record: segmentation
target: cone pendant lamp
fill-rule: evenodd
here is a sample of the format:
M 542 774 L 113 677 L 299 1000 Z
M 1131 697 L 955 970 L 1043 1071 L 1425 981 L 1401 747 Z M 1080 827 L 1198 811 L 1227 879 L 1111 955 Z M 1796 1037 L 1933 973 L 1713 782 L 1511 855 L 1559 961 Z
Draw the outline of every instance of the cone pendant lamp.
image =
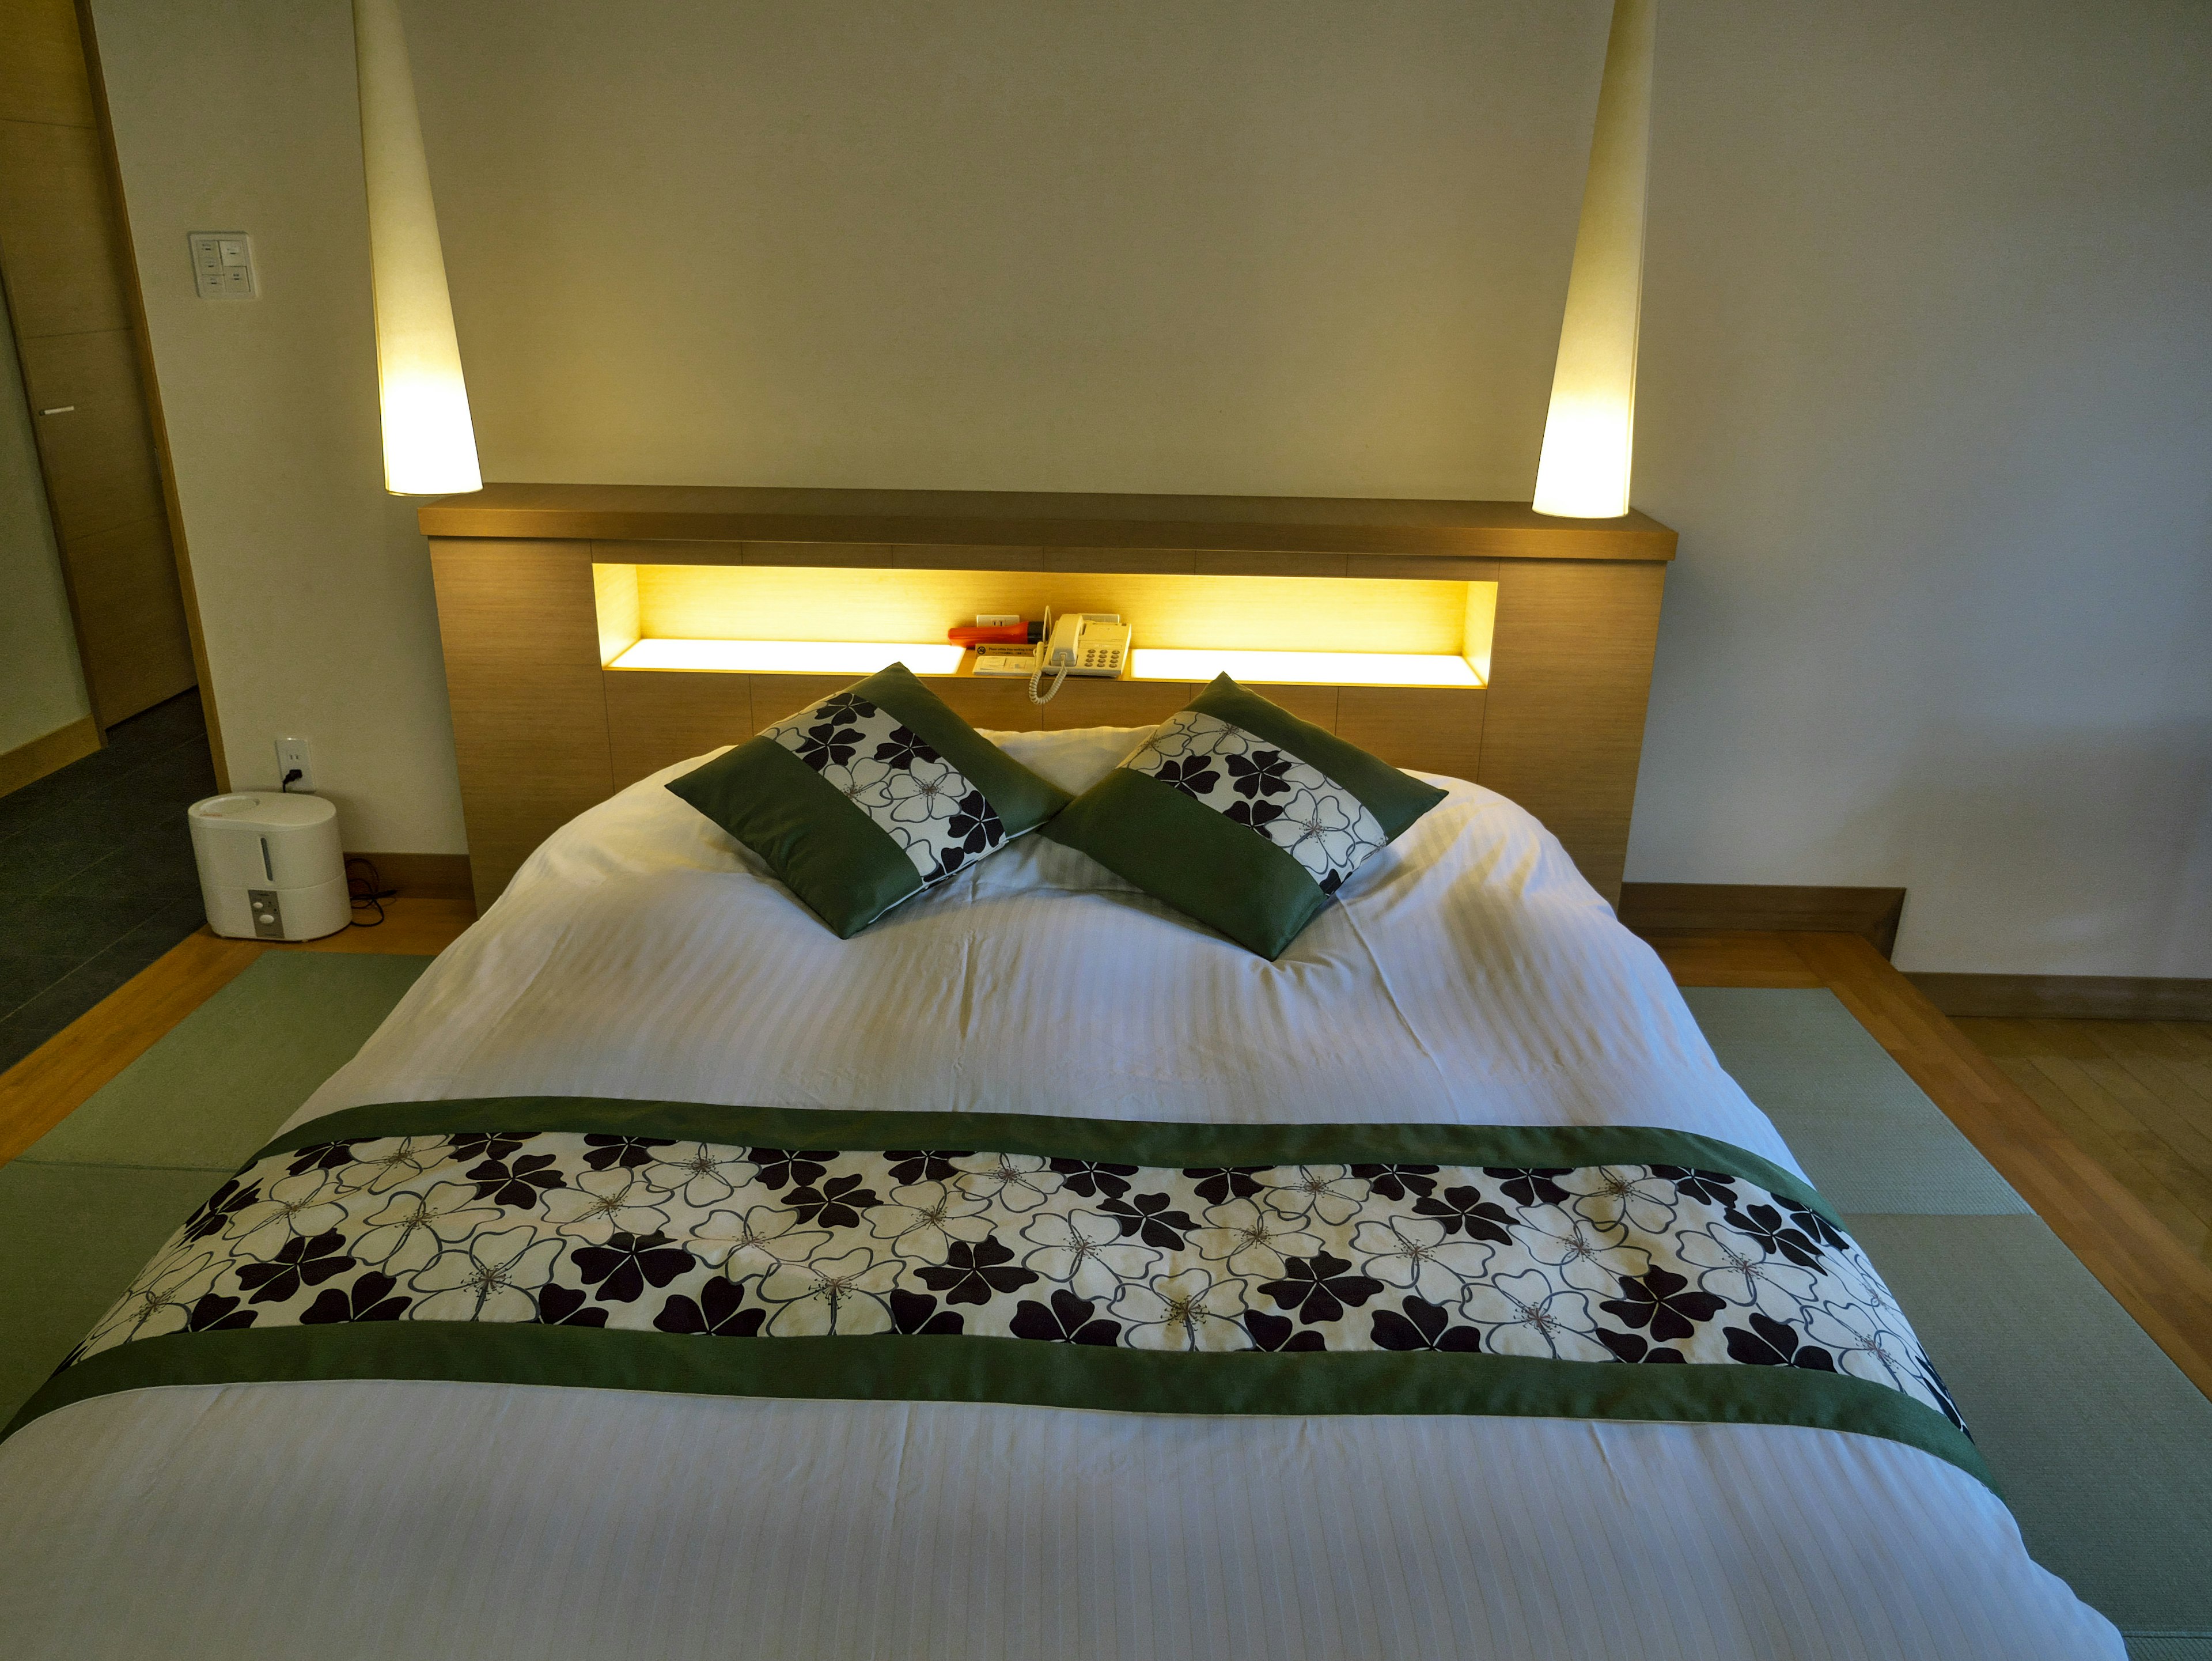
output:
M 1572 517 L 1615 517 L 1629 512 L 1636 371 L 1648 188 L 1652 69 L 1656 0 L 1616 0 L 1534 501 L 1539 513 Z
M 353 11 L 371 250 L 386 488 L 395 495 L 442 495 L 477 490 L 482 480 L 453 317 L 407 49 L 396 0 L 354 0 Z

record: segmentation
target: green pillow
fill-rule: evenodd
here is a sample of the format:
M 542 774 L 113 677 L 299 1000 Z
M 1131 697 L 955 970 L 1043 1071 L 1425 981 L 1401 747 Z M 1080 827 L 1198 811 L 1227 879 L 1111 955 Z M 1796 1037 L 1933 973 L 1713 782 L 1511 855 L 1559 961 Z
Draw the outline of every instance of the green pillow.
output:
M 1048 837 L 1087 854 L 1114 873 L 1271 960 L 1279 957 L 1354 872 L 1445 795 L 1237 684 L 1224 673 L 1165 723 L 1126 762 L 1071 804 L 1047 829 Z
M 763 859 L 780 879 L 842 938 L 848 938 L 911 896 L 971 866 L 1009 839 L 1036 828 L 1068 803 L 1069 795 L 1006 756 L 920 683 L 902 664 L 896 664 L 800 711 L 666 786 Z

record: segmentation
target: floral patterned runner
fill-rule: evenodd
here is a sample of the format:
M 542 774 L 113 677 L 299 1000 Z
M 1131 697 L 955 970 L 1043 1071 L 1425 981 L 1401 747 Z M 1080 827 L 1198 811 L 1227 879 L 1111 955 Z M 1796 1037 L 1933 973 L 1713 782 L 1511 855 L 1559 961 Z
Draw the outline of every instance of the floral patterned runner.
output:
M 987 1401 L 1174 1413 L 1507 1414 L 1808 1425 L 1905 1440 L 1989 1480 L 1942 1384 L 1872 1263 L 1802 1181 L 1742 1149 L 1685 1133 L 1627 1127 L 1544 1129 L 1439 1125 L 1187 1125 L 1020 1116 L 821 1112 L 562 1098 L 506 1098 L 349 1109 L 276 1141 L 197 1210 L 8 1429 L 79 1398 L 150 1384 L 331 1378 L 441 1378 L 748 1395 Z

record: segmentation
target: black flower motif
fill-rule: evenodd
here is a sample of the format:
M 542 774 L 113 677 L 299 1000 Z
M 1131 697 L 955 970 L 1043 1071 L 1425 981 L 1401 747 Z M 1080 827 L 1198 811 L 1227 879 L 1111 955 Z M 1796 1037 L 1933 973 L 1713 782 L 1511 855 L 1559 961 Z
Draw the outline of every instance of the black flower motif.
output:
M 1006 838 L 1002 822 L 981 790 L 972 790 L 959 800 L 946 824 L 946 834 L 959 840 L 960 847 L 968 854 L 975 854 L 999 844 Z
M 223 1297 L 210 1293 L 198 1299 L 187 1314 L 185 1329 L 189 1333 L 244 1329 L 252 1326 L 258 1318 L 258 1311 L 238 1311 L 239 1299 L 233 1297 Z
M 849 691 L 832 696 L 814 707 L 814 712 L 821 720 L 846 723 L 873 718 L 878 713 L 878 708 L 868 700 L 854 693 Z
M 1201 798 L 1220 785 L 1221 776 L 1212 757 L 1190 757 L 1183 758 L 1162 759 L 1153 775 L 1159 781 L 1195 798 Z
M 1749 1317 L 1750 1331 L 1731 1326 L 1723 1329 L 1729 1357 L 1742 1364 L 1765 1366 L 1788 1366 L 1832 1372 L 1837 1371 L 1830 1352 L 1808 1344 L 1802 1344 L 1793 1328 L 1783 1322 L 1756 1312 Z
M 1527 1168 L 1483 1168 L 1486 1175 L 1500 1181 L 1503 1194 L 1516 1203 L 1523 1206 L 1564 1203 L 1568 1196 L 1552 1178 L 1570 1173 L 1570 1167 Z
M 1723 1212 L 1723 1221 L 1738 1231 L 1758 1239 L 1770 1255 L 1778 1255 L 1799 1266 L 1808 1269 L 1818 1265 L 1821 1254 L 1820 1246 L 1797 1228 L 1784 1222 L 1780 1212 L 1774 1207 L 1755 1203 L 1740 1209 L 1732 1207 Z
M 1372 1317 L 1372 1341 L 1382 1348 L 1396 1351 L 1429 1350 L 1453 1352 L 1478 1352 L 1481 1347 L 1480 1330 L 1474 1326 L 1450 1326 L 1448 1309 L 1417 1296 L 1409 1295 L 1401 1300 L 1404 1314 L 1385 1309 L 1376 1311 Z
M 777 1192 L 791 1183 L 811 1184 L 824 1176 L 827 1162 L 837 1158 L 836 1150 L 793 1150 L 757 1147 L 749 1149 L 746 1156 L 758 1166 L 757 1179 L 770 1192 Z
M 933 1291 L 944 1293 L 947 1303 L 986 1304 L 998 1293 L 1009 1292 L 1041 1278 L 1037 1273 L 1020 1267 L 1003 1267 L 1012 1261 L 1013 1253 L 993 1235 L 975 1244 L 956 1240 L 950 1244 L 945 1265 L 923 1268 L 918 1271 L 922 1282 Z
M 329 1170 L 354 1162 L 353 1142 L 347 1141 L 316 1144 L 297 1150 L 288 1167 L 288 1175 L 298 1176 L 316 1169 Z
M 1054 1158 L 1050 1161 L 1049 1169 L 1065 1177 L 1064 1188 L 1084 1197 L 1117 1198 L 1126 1194 L 1131 1186 L 1126 1178 L 1137 1173 L 1137 1165 Z
M 1184 1168 L 1181 1174 L 1195 1180 L 1195 1193 L 1210 1205 L 1224 1204 L 1232 1198 L 1247 1198 L 1260 1193 L 1263 1185 L 1255 1180 L 1253 1174 L 1270 1167 L 1255 1165 L 1237 1167 Z
M 1846 1250 L 1850 1244 L 1847 1237 L 1818 1213 L 1808 1207 L 1778 1196 L 1787 1212 L 1790 1222 L 1808 1237 L 1833 1250 Z
M 1281 818 L 1284 812 L 1282 806 L 1273 802 L 1237 800 L 1229 805 L 1223 814 L 1225 818 L 1265 834 L 1263 827 Z
M 1938 1406 L 1956 1427 L 1972 1439 L 1972 1433 L 1960 1413 L 1946 1384 L 1930 1360 L 1923 1354 L 1915 1358 L 1914 1371 L 1924 1387 L 1936 1397 Z
M 357 1277 L 347 1288 L 331 1287 L 323 1291 L 313 1305 L 297 1317 L 301 1323 L 329 1323 L 397 1320 L 414 1300 L 410 1297 L 392 1295 L 397 1283 L 393 1276 L 372 1270 Z
M 716 1278 L 705 1282 L 697 1301 L 679 1293 L 670 1298 L 654 1318 L 653 1326 L 663 1332 L 733 1337 L 755 1337 L 767 1314 L 763 1308 L 742 1308 L 742 1289 L 726 1279 Z M 604 1323 L 605 1311 L 597 1311 Z
M 272 1261 L 250 1263 L 236 1270 L 240 1286 L 253 1293 L 251 1301 L 256 1304 L 282 1301 L 296 1294 L 304 1286 L 312 1287 L 356 1266 L 353 1257 L 341 1254 L 343 1238 L 334 1229 L 308 1238 L 295 1236 L 280 1247 Z
M 1367 1180 L 1373 1192 L 1393 1201 L 1403 1201 L 1408 1193 L 1421 1196 L 1430 1196 L 1437 1186 L 1434 1178 L 1439 1168 L 1431 1165 L 1382 1164 L 1362 1164 L 1351 1166 L 1352 1176 Z
M 1483 1200 L 1478 1189 L 1469 1185 L 1447 1189 L 1441 1198 L 1423 1196 L 1415 1202 L 1415 1213 L 1440 1220 L 1448 1235 L 1463 1232 L 1469 1240 L 1486 1240 L 1509 1245 L 1512 1240 L 1507 1226 L 1513 1220 L 1499 1205 Z
M 465 1175 L 477 1183 L 477 1200 L 489 1199 L 505 1208 L 535 1209 L 544 1191 L 567 1186 L 563 1178 L 552 1168 L 556 1156 L 550 1154 L 526 1155 L 509 1161 L 489 1159 L 470 1169 Z
M 1617 1332 L 1601 1325 L 1595 1328 L 1595 1337 L 1623 1363 L 1685 1364 L 1687 1359 L 1676 1350 L 1650 1344 L 1644 1337 L 1633 1333 Z
M 1017 1338 L 1103 1347 L 1116 1345 L 1121 1324 L 1112 1320 L 1092 1318 L 1097 1305 L 1062 1288 L 1052 1292 L 1049 1305 L 1022 1299 L 1009 1325 Z
M 585 1137 L 586 1145 L 592 1150 L 585 1155 L 585 1162 L 592 1171 L 604 1171 L 612 1169 L 633 1169 L 652 1162 L 657 1156 L 651 1151 L 674 1145 L 669 1139 L 591 1135 Z
M 1144 1244 L 1167 1250 L 1182 1250 L 1185 1236 L 1199 1226 L 1185 1211 L 1170 1208 L 1171 1196 L 1162 1194 L 1138 1194 L 1133 1201 L 1112 1197 L 1103 1202 L 1101 1210 L 1115 1217 L 1123 1238 L 1137 1235 Z
M 549 1284 L 539 1288 L 537 1298 L 538 1322 L 544 1324 L 566 1324 L 580 1327 L 605 1328 L 609 1311 L 603 1308 L 586 1308 L 586 1293 L 581 1290 Z
M 939 1311 L 935 1296 L 896 1288 L 889 1293 L 888 1300 L 895 1333 L 911 1335 L 958 1335 L 964 1332 L 964 1317 L 956 1311 Z
M 1327 1349 L 1323 1335 L 1314 1331 L 1298 1331 L 1291 1319 L 1259 1311 L 1245 1311 L 1241 1318 L 1257 1350 L 1279 1352 L 1315 1352 Z
M 959 1172 L 951 1161 L 970 1156 L 972 1150 L 889 1150 L 883 1157 L 894 1162 L 889 1173 L 893 1184 L 908 1185 L 925 1181 L 948 1181 Z M 761 1150 L 753 1150 L 755 1159 Z
M 1235 792 L 1243 798 L 1252 799 L 1289 794 L 1292 788 L 1285 777 L 1292 762 L 1276 750 L 1262 749 L 1243 755 L 1231 755 L 1224 758 Z
M 832 765 L 843 766 L 849 763 L 860 746 L 860 736 L 857 727 L 842 723 L 848 718 L 841 714 L 805 730 L 796 752 L 802 760 L 818 772 Z
M 863 1178 L 856 1174 L 830 1179 L 819 1189 L 811 1185 L 794 1189 L 785 1199 L 802 1222 L 826 1228 L 851 1227 L 860 1223 L 861 1212 L 881 1203 L 876 1193 L 860 1186 Z
M 260 1196 L 258 1184 L 242 1186 L 236 1178 L 227 1181 L 193 1212 L 184 1226 L 184 1238 L 186 1242 L 196 1242 L 222 1232 L 234 1214 L 258 1202 Z
M 938 762 L 943 758 L 925 740 L 903 725 L 900 725 L 884 739 L 878 743 L 873 756 L 873 760 L 899 770 L 910 770 L 915 761 Z
M 1709 1320 L 1723 1307 L 1724 1299 L 1710 1293 L 1687 1290 L 1688 1280 L 1663 1268 L 1653 1267 L 1643 1276 L 1618 1276 L 1622 1290 L 1622 1298 L 1601 1301 L 1599 1307 L 1639 1330 L 1648 1329 L 1653 1341 L 1662 1343 L 1692 1336 L 1697 1323 Z
M 1737 1203 L 1736 1178 L 1728 1175 L 1698 1169 L 1658 1165 L 1650 1167 L 1653 1175 L 1674 1182 L 1678 1196 L 1722 1207 L 1733 1207 Z
M 594 1298 L 600 1302 L 635 1302 L 647 1283 L 659 1289 L 692 1267 L 696 1260 L 687 1250 L 672 1244 L 666 1236 L 657 1232 L 641 1236 L 617 1231 L 605 1246 L 581 1246 L 571 1254 L 582 1281 L 599 1288 Z
M 489 1159 L 504 1161 L 530 1139 L 530 1133 L 481 1132 L 456 1135 L 451 1141 L 452 1158 L 459 1162 Z
M 1358 1306 L 1383 1290 L 1382 1282 L 1370 1277 L 1346 1274 L 1352 1263 L 1322 1250 L 1308 1258 L 1286 1257 L 1285 1278 L 1261 1285 L 1259 1290 L 1276 1301 L 1279 1308 L 1297 1311 L 1301 1323 L 1310 1325 L 1341 1319 L 1346 1304 Z
M 1337 893 L 1349 873 L 1331 867 L 1316 885 L 1324 893 L 1332 897 Z

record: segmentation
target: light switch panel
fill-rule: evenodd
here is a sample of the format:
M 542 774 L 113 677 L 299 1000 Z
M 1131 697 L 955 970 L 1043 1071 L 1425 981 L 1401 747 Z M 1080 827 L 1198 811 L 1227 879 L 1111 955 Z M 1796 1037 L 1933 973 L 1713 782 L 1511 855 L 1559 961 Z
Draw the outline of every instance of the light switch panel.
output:
M 254 271 L 251 237 L 241 232 L 191 233 L 189 237 L 197 295 L 201 298 L 217 300 L 247 300 L 258 298 L 258 283 Z

